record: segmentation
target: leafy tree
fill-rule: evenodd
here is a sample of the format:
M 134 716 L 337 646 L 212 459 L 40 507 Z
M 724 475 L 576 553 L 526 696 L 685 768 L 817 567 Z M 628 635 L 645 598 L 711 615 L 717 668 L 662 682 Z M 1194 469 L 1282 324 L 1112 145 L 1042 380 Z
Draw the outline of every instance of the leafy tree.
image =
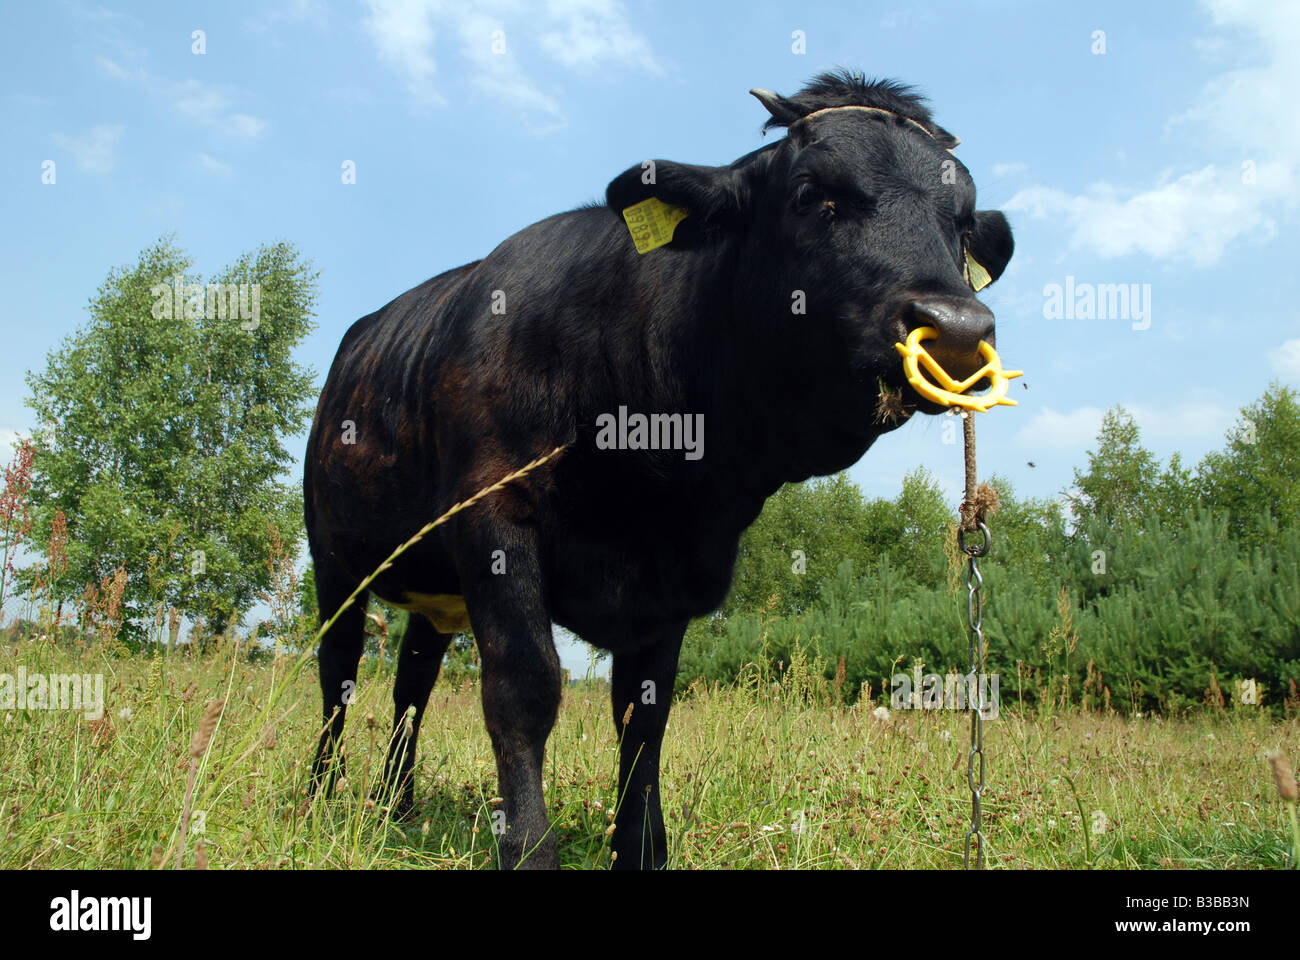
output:
M 895 542 L 884 545 L 908 580 L 923 586 L 934 586 L 944 581 L 947 565 L 945 544 L 955 534 L 956 512 L 947 502 L 936 479 L 923 466 L 905 475 L 900 495 L 888 506 L 900 526 Z
M 1228 434 L 1226 450 L 1208 454 L 1199 465 L 1205 504 L 1227 514 L 1229 534 L 1248 544 L 1259 545 L 1268 540 L 1274 527 L 1279 531 L 1294 529 L 1300 520 L 1300 406 L 1295 390 L 1274 382 L 1258 401 L 1242 409 L 1242 421 Z
M 1097 440 L 1097 450 L 1087 452 L 1088 464 L 1086 471 L 1074 470 L 1076 492 L 1068 498 L 1077 525 L 1081 526 L 1094 517 L 1111 524 L 1131 521 L 1145 514 L 1150 496 L 1150 478 L 1158 472 L 1158 463 L 1154 455 L 1140 445 L 1140 429 L 1131 415 L 1121 407 L 1117 406 L 1106 413 Z
M 907 475 L 897 498 L 865 500 L 860 489 L 845 474 L 784 486 L 767 501 L 761 514 L 742 537 L 732 589 L 718 613 L 722 619 L 740 612 L 765 610 L 774 615 L 797 615 L 815 604 L 824 586 L 846 560 L 858 574 L 873 567 L 884 555 L 911 580 L 929 585 L 942 581 L 947 566 L 943 547 L 956 519 L 936 480 L 921 467 Z M 768 609 L 771 596 L 778 596 L 776 605 Z
M 1150 491 L 1149 512 L 1152 518 L 1160 523 L 1171 536 L 1178 536 L 1194 515 L 1200 502 L 1200 483 L 1198 477 L 1182 466 L 1181 455 L 1175 452 L 1171 457 L 1166 469 L 1153 480 Z
M 988 522 L 994 539 L 988 562 L 1021 577 L 1027 577 L 1047 590 L 1059 575 L 1056 566 L 1066 548 L 1065 520 L 1060 503 L 1053 499 L 1019 498 L 1010 481 L 995 474 L 988 481 L 999 493 L 999 508 Z
M 90 321 L 49 354 L 44 371 L 28 373 L 29 404 L 42 424 L 36 434 L 36 541 L 47 545 L 57 508 L 69 518 L 68 569 L 61 581 L 72 598 L 119 566 L 131 572 L 122 601 L 130 618 L 153 613 L 161 602 L 183 610 L 215 632 L 243 614 L 269 585 L 272 528 L 290 554 L 300 535 L 300 491 L 280 479 L 291 458 L 282 441 L 303 429 L 310 414 L 312 373 L 292 361 L 291 351 L 312 329 L 317 276 L 290 245 L 280 243 L 243 255 L 205 286 L 200 284 L 188 256 L 167 237 L 143 252 L 135 265 L 113 269 L 88 305 Z
M 859 488 L 842 473 L 832 477 L 784 486 L 768 500 L 759 516 L 742 537 L 731 591 L 719 612 L 724 618 L 740 610 L 761 610 L 774 594 L 779 596 L 777 611 L 794 614 L 814 602 L 822 582 L 833 576 L 838 564 L 849 558 L 862 570 L 869 548 L 869 516 Z

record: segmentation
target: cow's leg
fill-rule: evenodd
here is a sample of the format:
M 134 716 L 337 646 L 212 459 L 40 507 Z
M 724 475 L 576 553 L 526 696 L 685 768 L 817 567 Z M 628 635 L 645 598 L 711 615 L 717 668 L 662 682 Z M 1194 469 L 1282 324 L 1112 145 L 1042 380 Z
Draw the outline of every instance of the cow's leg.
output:
M 677 678 L 677 656 L 681 651 L 685 622 L 665 629 L 633 651 L 614 654 L 611 700 L 614 708 L 614 726 L 619 735 L 618 768 L 618 812 L 614 819 L 614 869 L 660 869 L 668 864 L 668 838 L 664 830 L 664 815 L 659 803 L 659 752 L 673 699 L 673 685 Z
M 368 601 L 368 592 L 363 592 L 339 617 L 321 639 L 318 654 L 324 721 L 312 772 L 313 790 L 324 787 L 327 794 L 342 771 L 342 757 L 335 757 L 345 722 L 346 707 L 355 696 L 357 669 L 364 645 L 364 614 Z M 326 560 L 315 565 L 318 606 L 322 625 L 333 615 L 356 587 L 333 564 Z
M 545 744 L 557 716 L 561 695 L 561 669 L 552 634 L 544 586 L 533 538 L 506 523 L 493 523 L 490 530 L 480 528 L 474 535 L 475 546 L 464 546 L 460 556 L 474 559 L 462 565 L 461 577 L 482 666 L 482 701 L 486 725 L 495 755 L 500 791 L 504 801 L 504 833 L 498 837 L 501 868 L 557 869 L 558 865 L 556 841 L 544 803 L 542 780 Z M 492 552 L 504 549 L 507 571 L 495 576 L 489 568 Z
M 400 818 L 410 815 L 414 804 L 414 760 L 421 721 L 429 696 L 438 676 L 443 657 L 451 639 L 451 635 L 439 633 L 423 615 L 412 613 L 402 640 L 393 692 L 394 706 L 394 726 L 386 766 L 385 788 L 396 800 L 396 813 Z M 405 735 L 406 712 L 413 706 L 415 710 L 409 735 Z

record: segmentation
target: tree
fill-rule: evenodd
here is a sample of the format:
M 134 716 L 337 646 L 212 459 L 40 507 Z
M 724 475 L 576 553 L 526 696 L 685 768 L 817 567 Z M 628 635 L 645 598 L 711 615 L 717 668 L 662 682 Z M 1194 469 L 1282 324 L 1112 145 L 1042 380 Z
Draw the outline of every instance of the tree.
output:
M 1066 549 L 1065 523 L 1060 504 L 1055 499 L 1019 498 L 1009 480 L 996 474 L 989 477 L 989 483 L 998 491 L 999 505 L 996 513 L 987 520 L 994 540 L 988 563 L 999 565 L 1007 574 L 1029 579 L 1044 589 L 1056 586 L 1062 574 L 1055 565 Z
M 1300 520 L 1300 405 L 1294 390 L 1274 381 L 1257 402 L 1242 408 L 1242 420 L 1227 435 L 1228 443 L 1225 451 L 1209 453 L 1201 462 L 1200 473 L 1205 504 L 1228 515 L 1230 535 L 1250 545 L 1258 545 L 1270 538 L 1273 526 L 1280 531 L 1294 528 Z
M 768 500 L 759 516 L 742 537 L 731 591 L 718 613 L 725 618 L 739 612 L 765 610 L 773 594 L 779 601 L 768 613 L 796 616 L 815 605 L 824 585 L 836 576 L 840 565 L 847 559 L 855 576 L 862 576 L 884 554 L 912 581 L 932 586 L 942 580 L 946 564 L 944 545 L 956 519 L 936 480 L 921 467 L 907 474 L 896 499 L 866 499 L 845 473 L 797 484 L 786 484 Z
M 883 545 L 908 581 L 928 587 L 936 586 L 944 580 L 947 564 L 945 542 L 954 535 L 955 511 L 946 501 L 938 482 L 924 467 L 919 467 L 905 475 L 900 493 L 890 506 L 893 515 L 898 518 L 899 532 L 896 541 Z
M 842 474 L 797 484 L 787 484 L 769 498 L 758 518 L 742 536 L 731 590 L 719 612 L 724 617 L 742 610 L 762 610 L 774 593 L 779 596 L 776 612 L 795 615 L 813 603 L 823 582 L 833 576 L 839 564 L 846 559 L 853 560 L 858 571 L 864 569 L 869 545 L 867 541 L 868 517 L 860 489 Z
M 1148 506 L 1150 479 L 1159 471 L 1155 456 L 1141 446 L 1139 428 L 1132 416 L 1119 405 L 1106 412 L 1097 440 L 1097 450 L 1087 452 L 1088 466 L 1086 471 L 1074 470 L 1076 493 L 1067 497 L 1077 527 L 1082 527 L 1089 519 L 1098 518 L 1108 525 L 1136 520 L 1144 515 Z
M 191 273 L 192 261 L 166 237 L 142 253 L 136 265 L 114 269 L 89 303 L 90 321 L 49 354 L 44 372 L 28 372 L 29 405 L 36 414 L 35 540 L 48 545 L 55 510 L 62 508 L 69 522 L 67 597 L 121 567 L 130 573 L 122 601 L 129 618 L 154 613 L 158 604 L 174 605 L 216 632 L 243 614 L 269 585 L 272 529 L 291 553 L 301 534 L 299 488 L 280 479 L 291 458 L 282 441 L 303 429 L 310 414 L 312 373 L 292 361 L 291 351 L 312 329 L 317 276 L 290 245 L 279 243 L 242 256 L 205 286 Z
M 1166 469 L 1152 482 L 1148 507 L 1150 516 L 1157 521 L 1173 536 L 1178 536 L 1182 530 L 1192 519 L 1200 502 L 1200 484 L 1197 476 L 1182 466 L 1181 455 L 1176 452 L 1171 457 Z

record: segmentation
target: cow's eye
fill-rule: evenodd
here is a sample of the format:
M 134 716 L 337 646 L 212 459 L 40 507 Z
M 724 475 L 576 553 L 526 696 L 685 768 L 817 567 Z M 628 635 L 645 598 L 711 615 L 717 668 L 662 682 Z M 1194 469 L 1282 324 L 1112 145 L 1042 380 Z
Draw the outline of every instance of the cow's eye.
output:
M 819 193 L 811 183 L 805 182 L 797 186 L 791 198 L 792 209 L 798 214 L 803 215 L 812 212 L 819 204 Z

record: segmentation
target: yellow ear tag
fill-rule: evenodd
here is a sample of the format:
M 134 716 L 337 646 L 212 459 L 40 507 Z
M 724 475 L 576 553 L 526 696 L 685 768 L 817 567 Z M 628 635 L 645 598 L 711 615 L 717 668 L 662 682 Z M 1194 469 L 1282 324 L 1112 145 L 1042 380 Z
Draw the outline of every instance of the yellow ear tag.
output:
M 966 257 L 968 280 L 973 290 L 977 292 L 981 290 L 992 282 L 991 275 L 972 256 L 967 250 Z
M 668 205 L 653 196 L 626 208 L 622 212 L 637 251 L 641 255 L 671 242 L 677 224 L 688 216 L 690 211 L 684 207 Z

